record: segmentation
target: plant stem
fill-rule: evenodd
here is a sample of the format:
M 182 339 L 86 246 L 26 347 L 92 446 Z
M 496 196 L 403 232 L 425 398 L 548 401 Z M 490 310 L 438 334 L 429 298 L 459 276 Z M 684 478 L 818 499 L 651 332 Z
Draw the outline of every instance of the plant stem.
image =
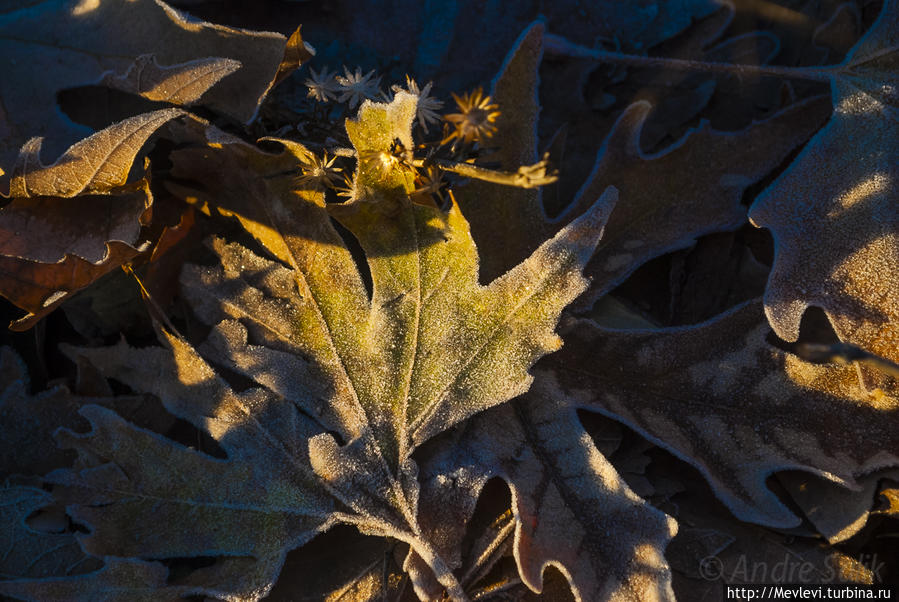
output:
M 846 343 L 828 344 L 816 344 L 804 343 L 796 346 L 795 353 L 802 359 L 811 363 L 822 364 L 830 363 L 845 364 L 858 361 L 874 368 L 888 375 L 899 378 L 899 364 L 866 351 L 854 345 Z
M 431 569 L 434 573 L 439 583 L 446 588 L 447 595 L 455 602 L 468 602 L 469 600 L 462 586 L 449 567 L 429 542 L 427 542 L 420 533 L 408 542 L 422 559 Z
M 756 77 L 769 76 L 794 79 L 829 82 L 833 76 L 833 67 L 786 67 L 699 61 L 634 55 L 588 48 L 575 44 L 560 36 L 548 34 L 544 38 L 546 52 L 551 55 L 590 59 L 611 64 L 640 67 L 659 67 L 677 70 L 694 71 Z
M 460 162 L 444 159 L 434 159 L 429 162 L 445 171 L 454 173 L 471 178 L 509 186 L 524 188 L 534 188 L 550 184 L 558 180 L 558 173 L 549 166 L 548 158 L 545 158 L 541 161 L 533 165 L 521 166 L 516 172 L 510 172 L 487 169 L 470 163 Z M 422 167 L 428 164 L 427 160 L 418 159 L 413 161 L 414 167 Z

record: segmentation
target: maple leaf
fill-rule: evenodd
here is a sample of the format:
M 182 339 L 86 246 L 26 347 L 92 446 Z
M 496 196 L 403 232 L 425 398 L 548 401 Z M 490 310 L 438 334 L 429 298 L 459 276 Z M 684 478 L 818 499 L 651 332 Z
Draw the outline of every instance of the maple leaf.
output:
M 15 329 L 27 329 L 73 294 L 137 256 L 142 249 L 139 238 L 141 226 L 147 223 L 152 199 L 147 182 L 126 183 L 134 162 L 148 139 L 163 125 L 185 113 L 178 109 L 163 109 L 127 119 L 98 132 L 72 146 L 51 165 L 44 165 L 40 159 L 42 138 L 33 138 L 24 145 L 10 178 L 10 201 L 0 212 L 0 293 L 29 314 L 12 325 Z
M 878 469 L 899 465 L 895 451 L 899 446 L 899 398 L 881 392 L 868 393 L 858 385 L 852 365 L 813 365 L 769 345 L 765 339 L 767 328 L 759 301 L 749 302 L 701 325 L 653 330 L 620 331 L 602 328 L 589 320 L 575 320 L 565 328 L 565 348 L 543 364 L 573 405 L 610 415 L 698 468 L 724 503 L 741 520 L 783 528 L 797 525 L 800 521 L 766 486 L 766 478 L 778 471 L 810 472 L 847 488 L 858 489 L 856 478 Z M 614 371 L 603 371 L 601 366 L 616 366 Z
M 815 136 L 791 165 L 756 199 L 749 213 L 753 224 L 770 229 L 775 239 L 775 258 L 765 295 L 765 310 L 773 329 L 783 340 L 796 341 L 802 314 L 811 304 L 823 308 L 840 338 L 891 360 L 899 360 L 899 230 L 899 212 L 896 201 L 899 190 L 899 34 L 899 2 L 887 0 L 877 21 L 854 47 L 842 64 L 825 70 L 832 82 L 834 113 L 829 123 Z M 870 388 L 889 386 L 884 376 L 863 370 L 863 382 Z
M 397 538 L 415 548 L 453 598 L 466 595 L 418 525 L 416 466 L 411 454 L 419 445 L 473 415 L 526 391 L 532 380 L 527 371 L 538 358 L 561 345 L 553 330 L 561 309 L 587 286 L 579 272 L 593 251 L 616 194 L 611 189 L 594 207 L 506 274 L 484 287 L 477 281 L 477 253 L 461 211 L 414 204 L 408 199 L 415 182 L 401 165 L 387 168 L 359 161 L 355 186 L 362 196 L 348 204 L 326 207 L 321 191 L 294 189 L 295 175 L 257 176 L 260 195 L 248 201 L 267 224 L 249 228 L 283 263 L 266 259 L 235 243 L 212 241 L 221 268 L 187 267 L 182 276 L 183 291 L 200 318 L 213 328 L 200 350 L 232 371 L 250 377 L 258 385 L 239 393 L 230 388 L 189 344 L 169 333 L 163 336 L 170 349 L 127 347 L 69 350 L 133 389 L 158 395 L 168 411 L 214 437 L 228 457 L 224 460 L 193 451 L 127 422 L 110 410 L 90 405 L 80 410 L 93 426 L 89 433 L 59 432 L 60 445 L 80 452 L 78 466 L 45 477 L 61 486 L 70 514 L 92 530 L 80 540 L 86 551 L 99 556 L 166 558 L 205 555 L 242 558 L 243 583 L 226 568 L 240 597 L 254 600 L 269 590 L 287 552 L 338 521 L 356 525 L 362 532 Z M 400 91 L 391 104 L 363 103 L 358 120 L 346 124 L 358 154 L 387 153 L 395 140 L 410 141 L 417 97 Z M 370 298 L 353 258 L 330 221 L 333 214 L 354 234 L 366 252 L 373 288 Z M 290 158 L 299 166 L 306 149 L 286 144 L 277 168 Z M 245 143 L 218 144 L 202 152 L 248 153 Z
M 261 100 L 271 86 L 285 52 L 286 40 L 281 34 L 247 31 L 205 23 L 183 15 L 160 0 L 104 0 L 92 3 L 69 0 L 55 0 L 0 13 L 0 53 L 7 58 L 0 90 L 0 166 L 8 165 L 25 142 L 36 135 L 46 137 L 48 150 L 55 155 L 91 131 L 71 121 L 57 108 L 56 94 L 59 90 L 103 83 L 153 99 L 188 104 L 201 100 L 205 106 L 245 122 L 253 118 Z

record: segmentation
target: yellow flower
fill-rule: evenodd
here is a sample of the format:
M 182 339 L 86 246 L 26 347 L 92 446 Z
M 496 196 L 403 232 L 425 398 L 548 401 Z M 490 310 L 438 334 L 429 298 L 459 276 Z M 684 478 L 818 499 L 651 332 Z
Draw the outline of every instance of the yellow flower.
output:
M 454 125 L 455 129 L 442 141 L 446 143 L 456 138 L 466 143 L 485 138 L 489 138 L 498 130 L 494 123 L 500 115 L 499 108 L 489 95 L 484 95 L 481 87 L 471 93 L 460 97 L 453 93 L 453 96 L 461 112 L 445 115 L 443 119 Z

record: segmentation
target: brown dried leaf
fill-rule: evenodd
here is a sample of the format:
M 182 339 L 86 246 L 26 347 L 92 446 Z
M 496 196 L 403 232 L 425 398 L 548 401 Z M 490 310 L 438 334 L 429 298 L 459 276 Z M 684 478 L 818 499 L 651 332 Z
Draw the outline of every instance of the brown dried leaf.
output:
M 586 307 L 625 278 L 642 263 L 665 252 L 689 246 L 702 234 L 735 228 L 745 221 L 745 210 L 741 204 L 743 192 L 774 169 L 797 146 L 803 142 L 825 121 L 830 105 L 822 97 L 803 101 L 739 132 L 718 132 L 705 122 L 668 147 L 650 155 L 639 149 L 642 129 L 653 108 L 646 102 L 633 103 L 621 114 L 599 150 L 593 172 L 565 212 L 551 220 L 544 211 L 541 190 L 510 189 L 485 182 L 471 182 L 457 194 L 463 210 L 472 215 L 474 235 L 486 252 L 481 270 L 485 278 L 494 277 L 524 257 L 535 245 L 590 204 L 609 185 L 620 189 L 622 197 L 610 219 L 610 227 L 587 271 L 593 280 L 590 292 L 577 300 L 577 307 Z M 501 115 L 495 140 L 501 151 L 489 157 L 508 168 L 536 161 L 537 73 L 543 50 L 543 24 L 535 24 L 523 34 L 494 85 L 494 96 L 508 116 Z M 497 230 L 496 223 L 509 225 Z
M 150 100 L 185 106 L 196 104 L 201 101 L 201 97 L 223 78 L 235 72 L 242 66 L 238 60 L 219 58 L 201 58 L 175 65 L 160 66 L 155 55 L 142 55 L 137 57 L 124 74 L 107 73 L 98 84 L 114 89 L 139 95 Z
M 842 64 L 832 68 L 834 115 L 785 172 L 757 198 L 749 213 L 753 224 L 772 230 L 776 245 L 776 255 L 765 296 L 765 310 L 772 327 L 780 337 L 792 342 L 798 338 L 801 318 L 806 308 L 813 305 L 824 308 L 839 338 L 894 361 L 899 360 L 899 205 L 896 201 L 899 190 L 899 68 L 899 4 L 894 0 L 885 2 L 880 16 Z M 872 371 L 862 371 L 863 383 L 870 389 L 890 386 L 886 376 Z
M 114 241 L 133 246 L 137 241 L 141 226 L 140 217 L 150 208 L 151 198 L 147 182 L 141 182 L 136 190 L 109 195 L 85 195 L 69 198 L 43 196 L 16 198 L 0 210 L 0 254 L 6 258 L 13 258 L 48 264 L 56 263 L 67 255 L 76 256 L 94 264 L 100 264 L 108 260 L 107 242 Z
M 26 316 L 9 324 L 12 330 L 23 331 L 32 327 L 40 319 L 54 310 L 72 294 L 88 286 L 104 275 L 135 258 L 142 251 L 117 241 L 106 242 L 106 252 L 103 262 L 95 264 L 76 256 L 69 254 L 56 263 L 40 263 L 29 260 L 0 256 L 0 293 L 19 307 L 29 312 Z
M 54 309 L 71 294 L 88 286 L 102 276 L 135 258 L 143 250 L 138 240 L 142 224 L 146 221 L 152 201 L 147 180 L 126 184 L 133 164 L 149 137 L 166 123 L 185 114 L 179 109 L 165 109 L 134 117 L 113 125 L 75 144 L 50 166 L 42 165 L 39 156 L 41 138 L 32 139 L 23 149 L 11 179 L 11 200 L 0 212 L 0 290 L 0 294 L 31 314 L 15 323 L 13 328 L 24 330 Z
M 198 63 L 195 84 L 216 85 L 201 98 L 205 106 L 245 122 L 253 118 L 261 100 L 271 86 L 284 52 L 286 40 L 281 34 L 249 31 L 209 24 L 185 15 L 159 0 L 107 0 L 74 4 L 67 0 L 42 2 L 39 9 L 27 7 L 0 14 L 0 54 L 8 58 L 0 85 L 0 102 L 4 115 L 0 116 L 0 165 L 7 167 L 26 141 L 36 136 L 46 137 L 45 149 L 56 156 L 74 142 L 88 135 L 90 130 L 73 122 L 56 107 L 56 93 L 61 90 L 95 84 L 110 74 L 123 74 L 131 67 L 135 57 L 151 54 L 161 66 L 170 67 L 209 57 L 238 62 L 242 67 L 218 83 L 215 77 L 208 77 L 207 62 Z M 186 98 L 197 97 L 200 89 L 196 87 Z M 190 80 L 193 72 L 188 70 L 186 79 Z
M 768 526 L 789 527 L 800 522 L 765 485 L 771 473 L 789 470 L 808 471 L 855 490 L 857 477 L 877 469 L 899 465 L 899 398 L 880 392 L 869 394 L 859 387 L 852 366 L 812 365 L 769 345 L 765 339 L 767 328 L 759 302 L 751 302 L 698 326 L 642 331 L 605 330 L 586 320 L 573 321 L 565 331 L 566 346 L 545 364 L 568 394 L 579 406 L 611 415 L 700 469 L 718 496 L 738 518 Z
M 304 42 L 302 37 L 300 25 L 288 39 L 284 51 L 284 55 L 280 64 L 276 75 L 274 79 L 274 86 L 282 81 L 302 65 L 312 59 L 315 55 L 315 51 L 309 44 Z
M 11 176 L 9 197 L 14 199 L 47 196 L 69 198 L 84 194 L 106 193 L 125 184 L 135 159 L 148 139 L 165 123 L 186 113 L 177 109 L 163 109 L 124 120 L 94 134 L 74 144 L 51 165 L 44 165 L 40 158 L 43 138 L 31 138 L 22 148 Z

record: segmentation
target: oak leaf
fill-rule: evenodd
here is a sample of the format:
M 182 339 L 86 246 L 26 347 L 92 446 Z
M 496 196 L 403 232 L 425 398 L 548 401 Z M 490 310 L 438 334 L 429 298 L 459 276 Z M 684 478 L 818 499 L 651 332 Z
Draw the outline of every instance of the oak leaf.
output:
M 823 71 L 831 80 L 834 113 L 828 125 L 817 134 L 785 172 L 756 199 L 749 213 L 753 224 L 770 229 L 775 238 L 775 260 L 765 294 L 765 311 L 776 334 L 789 341 L 797 340 L 802 313 L 811 305 L 824 309 L 838 337 L 888 359 L 899 360 L 899 199 L 899 1 L 887 0 L 879 17 L 841 64 Z M 890 386 L 882 374 L 865 371 L 862 380 L 869 388 Z
M 607 185 L 619 188 L 621 199 L 611 216 L 608 230 L 586 272 L 594 279 L 589 293 L 578 299 L 578 307 L 589 306 L 646 261 L 667 252 L 692 245 L 700 235 L 737 228 L 747 219 L 741 201 L 744 191 L 777 167 L 784 158 L 815 131 L 826 118 L 827 106 L 820 98 L 799 103 L 737 132 L 719 132 L 703 122 L 669 147 L 649 155 L 640 149 L 641 131 L 652 108 L 647 102 L 633 103 L 622 112 L 598 151 L 592 173 L 563 213 L 550 220 L 544 208 L 543 189 L 509 189 L 485 182 L 472 182 L 457 194 L 464 212 L 472 218 L 475 239 L 484 247 L 485 262 L 481 269 L 486 277 L 494 277 L 525 256 L 534 246 L 584 209 Z M 538 71 L 543 51 L 544 25 L 537 23 L 524 32 L 495 81 L 492 94 L 505 112 L 497 121 L 498 131 L 493 140 L 500 149 L 489 158 L 509 167 L 537 160 L 536 128 L 539 109 L 537 102 Z M 497 232 L 494 223 L 514 224 Z
M 882 392 L 869 393 L 859 386 L 852 365 L 812 365 L 767 343 L 767 328 L 760 301 L 747 303 L 697 326 L 649 330 L 620 331 L 602 328 L 589 320 L 574 320 L 564 329 L 566 347 L 543 363 L 575 405 L 612 416 L 699 469 L 723 503 L 741 520 L 782 528 L 798 525 L 800 521 L 766 485 L 766 478 L 779 471 L 804 471 L 851 489 L 861 489 L 856 479 L 877 469 L 899 466 L 899 398 Z
M 420 514 L 423 528 L 438 545 L 443 555 L 457 563 L 464 532 L 459 526 L 468 524 L 486 480 L 499 475 L 508 483 L 512 491 L 514 522 L 514 554 L 522 581 L 533 591 L 542 591 L 544 567 L 553 564 L 567 577 L 576 600 L 673 600 L 670 570 L 663 556 L 665 547 L 678 529 L 674 520 L 652 507 L 632 491 L 594 445 L 578 419 L 575 406 L 567 403 L 551 379 L 541 375 L 527 395 L 478 415 L 422 451 Z M 413 550 L 405 562 L 419 595 L 426 600 L 439 595 L 439 587 Z
M 84 554 L 71 532 L 53 532 L 36 528 L 26 521 L 43 507 L 54 504 L 52 493 L 28 486 L 4 485 L 0 487 L 0 525 L 2 529 L 0 540 L 4 552 L 0 557 L 0 574 L 5 577 L 13 575 L 30 580 L 59 576 L 73 576 L 96 569 L 97 561 Z M 13 594 L 4 588 L 6 581 L 0 581 L 0 593 Z

